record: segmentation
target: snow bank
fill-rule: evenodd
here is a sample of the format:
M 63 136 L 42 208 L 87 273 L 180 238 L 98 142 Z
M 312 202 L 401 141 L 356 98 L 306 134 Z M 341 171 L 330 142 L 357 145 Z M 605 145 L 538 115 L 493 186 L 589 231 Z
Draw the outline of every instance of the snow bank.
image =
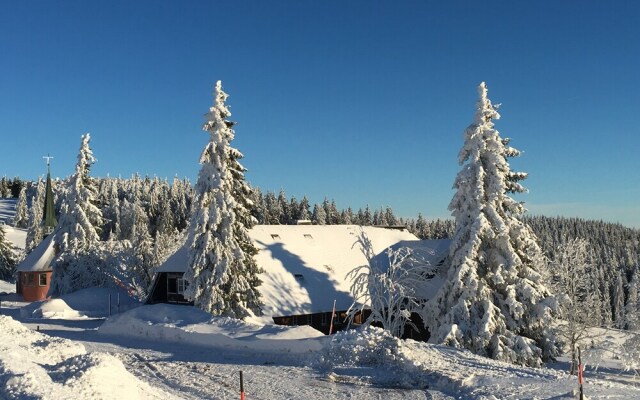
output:
M 82 345 L 65 339 L 51 337 L 31 330 L 9 317 L 0 315 L 0 398 L 7 399 L 44 398 L 53 400 L 75 398 L 107 399 L 118 398 L 137 399 L 158 398 L 165 395 L 131 375 L 120 361 L 111 355 L 100 353 L 87 354 Z
M 21 318 L 30 318 L 69 319 L 67 320 L 94 318 L 102 318 L 109 315 L 109 296 L 111 296 L 111 314 L 130 309 L 141 305 L 138 301 L 128 296 L 125 291 L 112 288 L 87 288 L 65 295 L 60 298 L 46 300 L 29 304 L 21 309 Z
M 8 282 L 3 280 L 0 280 L 0 294 L 5 293 L 15 293 L 16 286 L 15 283 Z
M 370 327 L 363 330 L 351 330 L 337 333 L 321 352 L 311 362 L 311 366 L 319 369 L 332 381 L 409 389 L 420 388 L 434 390 L 459 398 L 503 399 L 546 398 L 573 398 L 572 388 L 574 379 L 566 374 L 555 370 L 522 367 L 481 357 L 466 351 L 409 340 L 396 339 L 380 328 Z
M 216 348 L 247 349 L 269 353 L 274 352 L 303 353 L 320 350 L 325 336 L 320 332 L 308 326 L 289 327 L 273 325 L 256 325 L 230 318 L 214 317 L 194 307 L 179 305 L 158 304 L 143 306 L 109 318 L 97 331 L 101 334 L 134 337 L 140 337 L 151 340 L 175 342 Z
M 58 319 L 66 319 L 70 320 L 79 319 L 85 319 L 89 318 L 85 314 L 73 309 L 62 299 L 53 299 L 48 301 L 36 302 L 22 308 L 21 313 L 21 318 L 35 318 Z

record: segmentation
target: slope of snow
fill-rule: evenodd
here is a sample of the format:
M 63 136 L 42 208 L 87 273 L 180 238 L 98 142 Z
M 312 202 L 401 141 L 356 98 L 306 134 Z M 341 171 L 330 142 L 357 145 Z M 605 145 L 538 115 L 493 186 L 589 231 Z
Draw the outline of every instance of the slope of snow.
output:
M 27 232 L 25 229 L 15 228 L 11 226 L 5 225 L 4 224 L 3 228 L 5 232 L 5 237 L 18 249 L 22 251 L 25 249 Z
M 15 210 L 18 199 L 13 198 L 9 199 L 0 198 L 0 224 L 4 224 L 7 225 L 11 223 L 15 214 Z
M 55 338 L 32 331 L 8 316 L 0 315 L 0 398 L 8 399 L 40 398 L 53 400 L 74 398 L 93 399 L 109 399 L 118 398 L 137 399 L 158 398 L 166 395 L 134 377 L 125 368 L 121 361 L 110 355 L 102 353 L 87 353 L 82 345 L 65 339 Z

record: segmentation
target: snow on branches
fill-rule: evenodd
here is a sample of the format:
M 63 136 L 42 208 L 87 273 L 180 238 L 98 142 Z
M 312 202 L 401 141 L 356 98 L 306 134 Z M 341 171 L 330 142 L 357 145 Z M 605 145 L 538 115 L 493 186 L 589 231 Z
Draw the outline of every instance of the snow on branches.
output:
M 527 174 L 511 172 L 507 159 L 519 155 L 519 151 L 507 146 L 508 140 L 501 138 L 492 121 L 500 117 L 495 107 L 488 98 L 486 85 L 482 82 L 478 88 L 479 96 L 474 122 L 465 130 L 464 143 L 459 155 L 459 162 L 462 167 L 454 182 L 455 194 L 449 206 L 455 219 L 456 229 L 450 249 L 450 266 L 445 283 L 425 308 L 425 319 L 431 333 L 431 341 L 469 349 L 480 355 L 521 364 L 538 365 L 557 353 L 556 339 L 550 329 L 555 302 L 550 292 L 544 285 L 540 270 L 543 266 L 543 257 L 533 232 L 520 219 L 525 210 L 522 204 L 507 194 L 526 190 L 518 181 L 525 178 Z
M 385 253 L 386 258 L 381 259 L 374 253 L 372 243 L 364 232 L 360 232 L 357 243 L 368 261 L 368 264 L 355 268 L 346 275 L 352 282 L 350 290 L 354 298 L 354 302 L 348 313 L 350 320 L 363 311 L 366 305 L 370 305 L 371 313 L 365 322 L 365 326 L 375 323 L 381 324 L 383 328 L 395 337 L 403 337 L 406 324 L 418 330 L 411 320 L 411 314 L 421 310 L 423 301 L 427 297 L 424 290 L 424 285 L 426 281 L 434 276 L 435 268 L 417 252 L 408 247 L 388 248 Z
M 229 145 L 235 134 L 232 128 L 234 123 L 226 119 L 232 115 L 225 104 L 228 95 L 222 90 L 221 82 L 217 81 L 215 92 L 215 103 L 208 114 L 203 129 L 209 133 L 210 139 L 203 151 L 200 160 L 201 168 L 195 190 L 197 198 L 190 226 L 188 241 L 190 248 L 189 263 L 185 277 L 189 284 L 184 296 L 194 301 L 196 306 L 214 315 L 223 315 L 242 319 L 252 314 L 260 314 L 260 294 L 256 287 L 261 283 L 258 277 L 259 269 L 254 259 L 257 252 L 248 235 L 248 231 L 254 220 L 250 213 L 251 205 L 251 189 L 244 179 L 245 168 L 238 162 L 242 157 L 241 153 Z

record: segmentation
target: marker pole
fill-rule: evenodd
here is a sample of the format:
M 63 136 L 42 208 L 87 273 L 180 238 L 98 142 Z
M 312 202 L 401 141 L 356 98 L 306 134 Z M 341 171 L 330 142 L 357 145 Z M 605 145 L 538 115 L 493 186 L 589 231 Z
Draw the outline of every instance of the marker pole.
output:
M 245 396 L 243 380 L 243 371 L 239 371 L 240 379 L 240 400 L 245 400 Z

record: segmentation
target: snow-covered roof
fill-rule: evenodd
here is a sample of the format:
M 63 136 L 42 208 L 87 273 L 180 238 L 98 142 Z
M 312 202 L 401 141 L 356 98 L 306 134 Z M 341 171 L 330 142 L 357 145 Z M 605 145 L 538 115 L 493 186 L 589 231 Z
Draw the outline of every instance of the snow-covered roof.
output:
M 55 256 L 55 251 L 54 247 L 55 241 L 55 234 L 50 234 L 34 249 L 33 249 L 17 267 L 17 271 L 25 272 L 46 271 L 51 271 L 51 263 Z
M 188 263 L 188 246 L 185 245 L 180 247 L 176 252 L 166 259 L 166 261 L 157 268 L 156 271 L 157 273 L 164 272 L 186 272 L 186 268 Z
M 354 301 L 349 291 L 351 283 L 346 277 L 347 273 L 356 267 L 367 264 L 367 260 L 358 242 L 359 235 L 363 232 L 371 242 L 375 254 L 383 254 L 388 247 L 408 246 L 433 265 L 445 257 L 450 241 L 421 241 L 406 230 L 366 226 L 362 227 L 354 225 L 257 225 L 248 232 L 259 251 L 256 257 L 257 264 L 265 271 L 260 276 L 263 284 L 259 287 L 264 305 L 263 310 L 266 316 L 300 315 L 331 310 L 335 299 L 337 309 L 347 309 Z M 188 261 L 188 250 L 186 246 L 180 249 L 158 268 L 156 272 L 185 272 Z

